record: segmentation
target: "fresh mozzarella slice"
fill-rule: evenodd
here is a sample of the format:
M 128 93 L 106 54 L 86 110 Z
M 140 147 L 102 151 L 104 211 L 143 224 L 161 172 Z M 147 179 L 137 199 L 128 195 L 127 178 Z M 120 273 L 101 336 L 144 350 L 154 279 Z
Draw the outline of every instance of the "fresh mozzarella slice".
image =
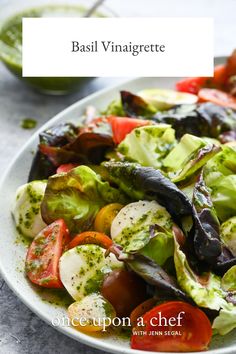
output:
M 114 219 L 111 226 L 111 236 L 114 241 L 119 244 L 127 251 L 133 251 L 138 250 L 142 248 L 146 245 L 150 238 L 150 226 L 157 224 L 167 230 L 170 230 L 173 224 L 170 215 L 165 208 L 160 205 L 155 201 L 139 201 L 127 205 L 123 208 L 120 211 Z
M 197 102 L 199 98 L 195 95 L 188 93 L 179 92 L 174 90 L 166 89 L 146 89 L 139 92 L 138 95 L 144 99 L 147 102 L 153 106 L 157 109 L 162 110 L 168 109 L 176 105 L 183 104 L 193 104 Z
M 106 250 L 97 245 L 88 244 L 75 247 L 64 253 L 60 260 L 59 265 L 60 277 L 63 284 L 71 296 L 76 300 L 80 300 L 87 295 L 99 291 L 100 288 L 105 275 L 115 269 L 123 267 L 123 262 L 118 261 L 114 254 L 110 253 L 106 258 L 105 256 Z
M 42 219 L 41 214 L 40 207 L 44 194 L 47 182 L 43 181 L 32 181 L 32 182 L 25 184 L 21 186 L 17 189 L 12 210 L 12 212 L 16 225 L 18 231 L 22 234 L 26 236 L 34 238 L 41 230 L 47 226 Z

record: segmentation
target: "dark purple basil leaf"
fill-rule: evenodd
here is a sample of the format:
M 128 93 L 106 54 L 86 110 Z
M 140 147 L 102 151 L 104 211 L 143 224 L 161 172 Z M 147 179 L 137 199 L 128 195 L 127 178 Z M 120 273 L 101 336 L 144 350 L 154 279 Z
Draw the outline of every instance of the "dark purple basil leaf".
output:
M 59 124 L 40 133 L 39 136 L 40 143 L 33 160 L 29 174 L 28 178 L 28 182 L 38 179 L 47 179 L 51 175 L 56 174 L 56 168 L 59 164 L 52 163 L 52 154 L 54 157 L 56 153 L 53 148 L 50 151 L 50 147 L 62 147 L 72 141 L 77 137 L 78 133 L 78 128 L 70 123 L 65 123 L 63 124 Z M 58 155 L 58 159 L 61 158 L 62 163 L 73 162 L 67 155 L 68 154 L 64 153 L 65 159 L 62 159 L 61 154 L 57 151 Z M 42 149 L 48 147 L 49 155 L 43 153 L 39 148 L 43 145 Z
M 76 139 L 72 142 L 64 147 L 68 151 L 72 151 L 85 157 L 89 163 L 100 163 L 104 158 L 105 153 L 109 148 L 113 148 L 114 144 L 112 136 L 108 134 L 91 132 L 83 132 L 78 135 Z
M 88 162 L 86 158 L 84 158 L 83 154 L 77 153 L 74 151 L 68 149 L 68 150 L 64 147 L 60 147 L 48 146 L 44 144 L 40 144 L 39 146 L 39 150 L 43 155 L 47 157 L 47 158 L 53 165 L 56 168 L 62 164 L 71 163 L 84 163 Z
M 51 175 L 55 174 L 56 172 L 56 167 L 52 164 L 50 160 L 38 150 L 35 155 L 32 162 L 28 178 L 28 182 L 35 180 L 46 179 Z
M 228 292 L 226 298 L 227 302 L 232 303 L 234 305 L 236 305 L 236 293 L 234 292 Z
M 44 179 L 56 173 L 57 166 L 68 163 L 88 164 L 92 163 L 93 164 L 99 163 L 104 160 L 104 156 L 106 151 L 114 146 L 113 140 L 111 135 L 107 133 L 107 134 L 90 131 L 84 131 L 79 134 L 79 130 L 73 125 L 69 123 L 64 124 L 60 124 L 45 131 L 40 134 L 40 143 L 36 154 L 32 164 L 28 180 L 29 181 L 37 179 Z
M 215 264 L 217 257 L 222 253 L 222 247 L 221 242 L 219 238 L 218 223 L 213 217 L 209 209 L 203 209 L 202 212 L 195 216 L 194 220 L 195 222 L 194 246 L 196 254 L 200 260 L 204 261 L 210 264 Z
M 215 264 L 217 257 L 222 253 L 222 247 L 220 239 L 220 225 L 215 211 L 211 199 L 209 190 L 206 186 L 201 173 L 198 181 L 195 185 L 193 192 L 193 204 L 194 226 L 195 231 L 194 234 L 194 247 L 197 257 L 201 260 L 211 264 Z
M 229 142 L 236 141 L 236 131 L 231 130 L 233 131 L 228 131 L 221 134 L 220 133 L 219 139 L 222 144 L 228 143 Z
M 192 206 L 190 201 L 186 195 L 173 183 L 158 170 L 151 167 L 143 167 L 137 164 L 125 162 L 126 163 L 118 162 L 106 162 L 102 165 L 108 170 L 111 179 L 126 193 L 133 199 L 137 200 L 142 199 L 155 200 L 165 207 L 172 216 L 175 221 L 180 225 L 183 217 L 192 215 Z
M 77 127 L 70 123 L 62 123 L 64 124 L 59 124 L 40 133 L 39 136 L 40 142 L 41 144 L 45 144 L 51 146 L 56 146 L 58 147 L 63 146 L 69 143 L 74 140 L 77 136 L 79 132 L 79 130 Z
M 232 266 L 236 265 L 236 257 L 234 257 L 230 250 L 225 246 L 223 244 L 221 255 L 217 258 L 216 262 L 213 267 L 214 270 L 217 274 L 222 275 L 228 271 Z
M 221 133 L 228 130 L 235 130 L 236 128 L 236 113 L 233 109 L 216 105 L 212 103 L 208 102 L 203 104 L 199 104 L 196 110 L 200 117 L 207 123 L 208 123 L 209 135 L 207 136 L 210 136 L 216 139 L 219 135 Z
M 171 124 L 176 131 L 176 138 L 181 138 L 185 133 L 192 134 L 198 136 L 206 136 L 214 138 L 218 138 L 220 134 L 227 131 L 236 130 L 236 112 L 232 109 L 226 107 L 222 107 L 209 102 L 196 105 L 185 105 L 177 106 L 166 112 L 158 113 L 152 118 L 159 122 Z
M 178 286 L 174 278 L 168 275 L 163 269 L 163 268 L 147 257 L 141 255 L 135 254 L 132 259 L 125 260 L 125 262 L 129 268 L 145 280 L 149 284 L 155 286 L 158 292 L 162 292 L 162 295 L 166 294 L 170 297 L 171 296 L 193 303 L 193 302 Z
M 196 109 L 197 105 L 193 104 L 194 105 L 178 105 L 167 111 L 162 112 L 158 112 L 153 118 L 159 123 L 166 123 L 171 125 L 175 129 L 176 133 L 176 137 L 179 139 L 185 134 L 192 134 L 198 136 L 202 136 L 202 132 L 204 127 L 201 123 L 197 114 Z
M 128 117 L 137 117 L 135 118 L 141 117 L 143 117 L 141 118 L 153 116 L 155 112 L 151 109 L 150 108 L 149 104 L 143 100 L 140 96 L 135 95 L 130 92 L 126 91 L 122 91 L 120 92 L 121 96 L 121 101 L 124 112 Z
M 201 261 L 210 265 L 215 272 L 222 275 L 235 264 L 236 266 L 236 259 L 231 252 L 222 242 L 220 238 L 220 225 L 210 195 L 210 190 L 206 186 L 201 173 L 198 181 L 195 185 L 193 195 L 193 207 L 195 208 L 194 219 L 194 229 L 193 244 L 196 256 Z
M 107 250 L 106 255 L 107 255 L 111 252 L 116 256 L 118 260 L 123 261 L 129 269 L 130 269 L 146 281 L 149 286 L 150 294 L 159 298 L 166 299 L 173 299 L 178 298 L 189 302 L 193 304 L 193 300 L 186 294 L 180 289 L 174 277 L 169 275 L 164 269 L 148 257 L 141 255 L 137 253 L 133 254 L 129 254 L 123 253 L 122 247 L 116 244 L 114 244 Z

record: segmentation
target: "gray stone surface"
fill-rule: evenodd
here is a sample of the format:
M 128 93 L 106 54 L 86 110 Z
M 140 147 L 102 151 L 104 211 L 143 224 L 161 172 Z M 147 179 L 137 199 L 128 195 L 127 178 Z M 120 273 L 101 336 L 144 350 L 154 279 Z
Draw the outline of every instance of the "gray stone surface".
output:
M 0 311 L 1 315 L 0 324 L 0 354 L 26 354 L 30 353 L 35 354 L 67 354 L 71 353 L 88 354 L 101 354 L 105 353 L 81 344 L 74 340 L 58 332 L 54 329 L 46 324 L 30 311 L 12 292 L 5 283 L 1 279 L 0 286 Z

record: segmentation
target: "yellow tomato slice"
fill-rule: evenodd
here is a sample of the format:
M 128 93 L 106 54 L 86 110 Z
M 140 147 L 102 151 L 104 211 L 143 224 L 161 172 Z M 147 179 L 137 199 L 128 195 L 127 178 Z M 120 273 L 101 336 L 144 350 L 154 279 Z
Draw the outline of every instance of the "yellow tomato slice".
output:
M 123 205 L 118 203 L 113 203 L 105 206 L 99 211 L 95 219 L 94 225 L 95 231 L 102 232 L 106 234 L 110 235 L 110 232 L 111 224 L 113 220 L 121 209 L 123 208 Z
M 104 331 L 106 327 L 108 327 L 116 316 L 116 313 L 114 308 L 101 294 L 93 293 L 86 296 L 81 301 L 77 301 L 71 304 L 68 309 L 68 317 L 72 326 L 81 331 L 88 332 L 93 332 Z

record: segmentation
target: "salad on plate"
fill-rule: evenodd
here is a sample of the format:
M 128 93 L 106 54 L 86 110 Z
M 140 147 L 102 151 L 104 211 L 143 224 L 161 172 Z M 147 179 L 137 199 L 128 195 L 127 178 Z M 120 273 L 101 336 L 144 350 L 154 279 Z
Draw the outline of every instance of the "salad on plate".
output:
M 71 303 L 67 311 L 71 326 L 85 333 L 106 332 L 109 327 L 115 331 L 122 326 L 129 332 L 131 348 L 147 351 L 189 352 L 206 350 L 209 346 L 213 335 L 224 335 L 236 328 L 236 52 L 232 53 L 225 64 L 216 66 L 213 78 L 187 78 L 176 83 L 175 89 L 146 89 L 136 93 L 121 91 L 119 100 L 113 102 L 102 112 L 97 112 L 94 107 L 89 107 L 77 125 L 68 122 L 51 127 L 39 134 L 39 144 L 30 169 L 28 182 L 17 189 L 12 211 L 18 232 L 31 240 L 25 260 L 25 273 L 29 281 L 38 287 L 63 289 L 70 295 Z

